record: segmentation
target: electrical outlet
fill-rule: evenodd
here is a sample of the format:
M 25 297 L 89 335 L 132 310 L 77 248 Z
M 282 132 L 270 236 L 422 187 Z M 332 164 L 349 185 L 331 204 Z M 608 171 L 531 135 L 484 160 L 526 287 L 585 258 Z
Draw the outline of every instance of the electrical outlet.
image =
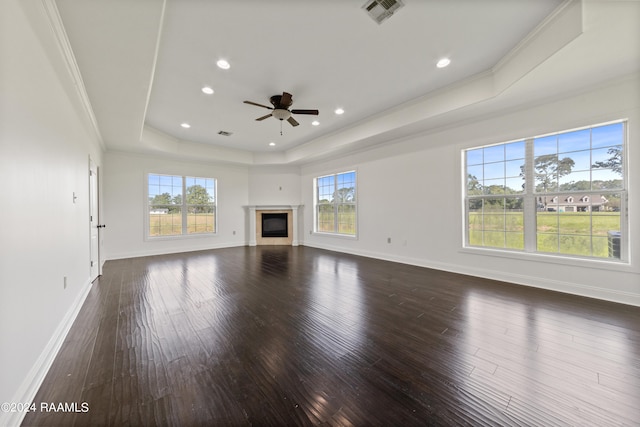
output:
M 236 231 L 235 230 L 231 233 L 234 235 L 236 235 Z
M 389 243 L 390 245 L 391 241 L 391 237 L 388 237 L 387 239 L 387 243 Z
M 64 276 L 63 281 L 63 289 L 66 289 L 67 287 L 67 276 Z

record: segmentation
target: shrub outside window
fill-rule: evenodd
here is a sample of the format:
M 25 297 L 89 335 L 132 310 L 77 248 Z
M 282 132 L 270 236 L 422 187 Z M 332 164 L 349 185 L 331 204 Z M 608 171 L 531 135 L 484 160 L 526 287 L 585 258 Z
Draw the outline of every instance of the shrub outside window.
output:
M 626 135 L 626 122 L 617 122 L 495 145 L 472 148 L 464 151 L 465 169 L 465 212 L 466 246 L 481 247 L 614 260 L 626 259 L 626 198 L 625 170 L 623 161 Z

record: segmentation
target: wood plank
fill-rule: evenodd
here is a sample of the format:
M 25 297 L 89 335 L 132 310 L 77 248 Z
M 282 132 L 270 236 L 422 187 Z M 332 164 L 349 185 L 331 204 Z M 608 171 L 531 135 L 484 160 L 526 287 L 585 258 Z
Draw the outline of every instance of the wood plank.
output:
M 90 409 L 87 413 L 29 413 L 23 425 L 403 425 L 640 425 L 640 308 L 472 277 L 305 247 L 263 246 L 222 249 L 106 262 L 102 276 L 96 282 L 36 398 L 36 402 L 86 402 Z

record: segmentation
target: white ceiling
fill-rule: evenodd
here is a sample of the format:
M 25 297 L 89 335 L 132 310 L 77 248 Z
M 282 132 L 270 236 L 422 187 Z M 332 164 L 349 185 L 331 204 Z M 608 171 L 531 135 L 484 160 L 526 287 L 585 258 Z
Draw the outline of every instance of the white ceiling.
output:
M 405 7 L 379 26 L 363 11 L 364 0 L 135 0 L 55 0 L 57 9 L 102 139 L 108 149 L 161 154 L 249 164 L 301 163 L 397 138 L 408 131 L 422 131 L 467 117 L 508 108 L 524 102 L 522 95 L 542 99 L 639 70 L 640 13 L 637 2 L 604 0 L 404 0 Z M 270 111 L 242 103 L 246 100 L 269 105 L 269 97 L 285 91 L 293 93 L 293 108 L 320 110 L 319 117 L 295 115 L 301 126 L 293 127 L 276 119 L 254 120 Z M 434 65 L 442 56 L 451 58 L 451 66 L 440 70 Z M 218 69 L 215 62 L 223 57 L 232 64 L 229 70 Z M 216 93 L 207 96 L 200 91 L 203 86 L 211 86 Z M 333 114 L 336 107 L 345 108 L 343 116 Z M 233 133 L 229 136 L 218 135 L 219 130 Z M 192 126 L 187 130 L 180 126 L 184 121 Z M 321 122 L 319 126 L 311 126 L 313 118 Z

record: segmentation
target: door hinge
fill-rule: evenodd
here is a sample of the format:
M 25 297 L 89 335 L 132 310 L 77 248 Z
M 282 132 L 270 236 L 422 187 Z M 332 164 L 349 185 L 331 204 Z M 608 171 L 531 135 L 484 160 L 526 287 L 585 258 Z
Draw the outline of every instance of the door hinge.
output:
M 90 261 L 90 267 L 93 267 L 94 263 L 94 261 Z

